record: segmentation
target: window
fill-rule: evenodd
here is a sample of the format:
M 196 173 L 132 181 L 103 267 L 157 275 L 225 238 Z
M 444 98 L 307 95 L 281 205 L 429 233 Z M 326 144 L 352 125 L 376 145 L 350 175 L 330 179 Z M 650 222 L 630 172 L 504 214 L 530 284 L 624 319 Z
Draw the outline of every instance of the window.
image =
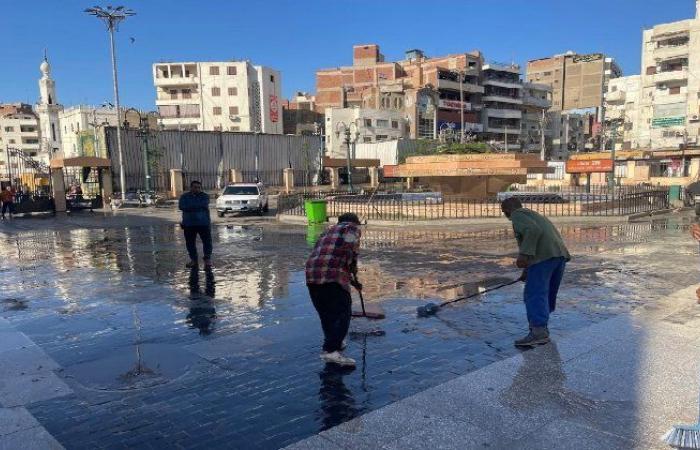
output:
M 238 93 L 237 87 L 229 87 L 228 90 L 228 95 L 231 96 L 236 96 Z
M 400 128 L 399 127 L 398 121 L 392 120 L 391 124 L 392 128 L 396 129 Z
M 222 113 L 222 108 L 220 107 L 213 107 L 213 115 L 221 115 Z
M 656 66 L 648 66 L 646 70 L 646 75 L 652 75 L 656 74 Z
M 673 87 L 669 87 L 669 95 L 677 95 L 681 93 L 681 87 L 679 86 L 671 86 Z
M 543 73 L 543 76 L 551 76 L 552 74 L 552 72 L 551 71 L 547 71 Z
M 36 157 L 37 156 L 37 152 L 30 152 L 30 156 L 32 157 Z
M 363 137 L 363 142 L 366 143 L 370 143 L 372 142 L 372 138 L 368 136 L 364 136 L 366 137 Z
M 183 89 L 182 92 L 182 98 L 185 99 L 190 99 L 191 97 L 191 90 L 189 89 Z
M 53 123 L 51 123 L 51 130 L 52 140 L 56 141 L 56 135 L 55 124 Z
M 228 66 L 227 69 L 227 73 L 229 76 L 233 76 L 237 75 L 237 68 L 234 66 Z
M 270 82 L 273 83 L 275 82 L 274 75 L 270 75 Z
M 16 143 L 15 139 L 9 139 L 9 141 L 7 141 L 11 144 L 15 144 Z
M 231 126 L 229 129 L 230 131 L 235 132 L 240 131 L 240 127 L 238 126 Z
M 214 127 L 214 131 L 222 131 L 222 126 L 220 125 L 215 125 Z
M 215 97 L 216 97 L 220 96 L 221 92 L 221 91 L 219 87 L 212 87 L 211 91 L 211 95 Z
M 5 127 L 5 132 L 12 132 L 14 131 L 14 127 L 8 126 Z
M 471 68 L 477 67 L 476 66 L 476 62 L 474 61 L 469 61 L 468 63 L 468 67 Z
M 372 123 L 371 119 L 364 119 L 364 125 L 367 127 L 372 127 Z
M 236 106 L 233 106 L 229 107 L 229 114 L 232 115 L 238 115 L 239 113 L 239 108 Z
M 169 91 L 170 97 L 173 100 L 178 98 L 177 95 L 177 90 L 171 90 Z
M 211 66 L 209 69 L 209 74 L 212 75 L 218 75 L 220 74 L 218 66 Z
M 389 125 L 389 121 L 384 119 L 379 119 L 376 121 L 377 127 L 388 128 Z
M 376 138 L 377 141 L 384 141 L 388 139 L 388 136 L 384 135 L 377 135 Z

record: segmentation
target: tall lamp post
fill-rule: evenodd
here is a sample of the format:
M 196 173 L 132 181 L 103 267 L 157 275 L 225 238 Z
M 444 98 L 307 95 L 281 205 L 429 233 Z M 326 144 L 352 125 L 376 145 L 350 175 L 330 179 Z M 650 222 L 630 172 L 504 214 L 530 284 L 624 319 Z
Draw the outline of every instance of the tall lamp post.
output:
M 112 67 L 113 83 L 115 105 L 117 112 L 117 144 L 120 173 L 120 184 L 122 201 L 126 201 L 126 184 L 124 167 L 123 162 L 123 154 L 121 136 L 121 126 L 119 92 L 118 86 L 117 65 L 114 37 L 114 31 L 118 29 L 119 24 L 128 17 L 132 16 L 136 14 L 133 10 L 120 6 L 115 7 L 109 6 L 105 8 L 96 6 L 94 7 L 85 9 L 86 13 L 94 16 L 103 21 L 107 27 L 109 35 Z
M 349 193 L 353 191 L 352 178 L 351 153 L 351 144 L 354 146 L 359 136 L 359 127 L 355 121 L 351 122 L 349 125 L 342 121 L 336 124 L 336 136 L 339 140 L 341 132 L 344 134 L 344 139 L 347 149 L 347 164 Z
M 152 133 L 151 128 L 153 123 L 157 124 L 158 118 L 158 114 L 154 112 L 148 113 L 144 115 L 139 111 L 134 108 L 130 108 L 125 111 L 125 118 L 124 125 L 128 128 L 130 124 L 126 119 L 129 115 L 133 114 L 136 116 L 138 124 L 138 130 L 137 135 L 142 138 L 143 167 L 145 184 L 144 187 L 147 193 L 151 191 L 151 180 L 149 154 L 149 139 Z

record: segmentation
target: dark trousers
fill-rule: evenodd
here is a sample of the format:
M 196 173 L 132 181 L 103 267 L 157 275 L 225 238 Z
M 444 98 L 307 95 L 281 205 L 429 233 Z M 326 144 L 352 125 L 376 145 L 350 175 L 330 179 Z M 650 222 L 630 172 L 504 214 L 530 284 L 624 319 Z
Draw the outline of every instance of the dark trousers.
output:
M 556 302 L 559 289 L 564 274 L 566 263 L 565 258 L 561 257 L 559 258 L 553 258 L 537 263 L 527 268 L 527 279 L 524 294 L 524 299 L 528 321 L 531 327 L 547 327 L 550 313 L 556 309 Z
M 308 285 L 309 292 L 314 306 L 318 313 L 321 323 L 324 335 L 323 351 L 327 352 L 333 352 L 341 350 L 342 343 L 348 332 L 352 312 L 351 309 L 351 294 L 338 283 L 327 283 L 316 285 Z
M 196 243 L 197 235 L 199 235 L 202 241 L 203 246 L 204 260 L 207 261 L 211 259 L 212 249 L 212 245 L 211 226 L 188 226 L 183 227 L 187 250 L 191 261 L 198 261 L 198 255 Z
M 5 217 L 6 212 L 10 211 L 9 212 L 9 214 L 12 215 L 14 210 L 13 209 L 13 203 L 11 202 L 3 202 L 2 205 L 2 217 Z

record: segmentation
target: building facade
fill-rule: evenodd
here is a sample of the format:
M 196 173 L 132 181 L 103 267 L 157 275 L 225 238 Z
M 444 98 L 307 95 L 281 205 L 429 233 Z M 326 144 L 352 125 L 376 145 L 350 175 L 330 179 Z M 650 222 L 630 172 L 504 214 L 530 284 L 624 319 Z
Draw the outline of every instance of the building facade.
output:
M 315 96 L 305 92 L 297 92 L 293 99 L 285 101 L 283 108 L 283 114 L 284 134 L 303 135 L 321 134 L 323 125 L 324 125 L 323 114 L 316 111 Z
M 7 104 L 0 105 L 0 173 L 5 179 L 7 176 L 7 149 L 20 150 L 28 156 L 44 163 L 48 163 L 48 153 L 42 151 L 41 142 L 41 134 L 39 120 L 32 109 L 31 105 L 19 103 Z
M 634 75 L 614 79 L 610 81 L 605 98 L 606 121 L 604 129 L 608 143 L 606 147 L 611 147 L 613 142 L 617 150 L 623 150 L 636 149 L 640 147 L 637 127 L 639 123 L 639 111 L 641 80 L 640 75 Z
M 643 32 L 641 73 L 638 120 L 635 124 L 639 148 L 664 149 L 677 149 L 681 146 L 697 146 L 700 132 L 700 0 L 696 4 L 697 13 L 695 18 L 672 23 L 658 25 Z
M 493 63 L 484 65 L 482 75 L 484 88 L 482 117 L 484 130 L 484 139 L 494 147 L 501 150 L 520 150 L 520 141 L 523 111 L 523 103 L 522 94 L 523 84 L 520 78 L 520 67 L 516 65 L 500 64 Z
M 274 134 L 283 134 L 283 122 L 280 72 L 263 66 L 255 66 L 247 61 L 230 61 L 228 62 L 201 62 L 157 63 L 153 65 L 153 78 L 156 89 L 156 103 L 163 125 L 167 129 L 255 132 Z
M 116 126 L 119 119 L 115 108 L 80 105 L 63 109 L 59 114 L 60 131 L 62 136 L 62 149 L 64 157 L 91 156 L 106 157 L 106 149 L 103 130 L 104 126 Z
M 547 114 L 551 106 L 551 98 L 552 90 L 550 86 L 544 84 L 530 83 L 523 83 L 522 94 L 522 99 L 523 103 L 522 108 L 521 133 L 522 151 L 527 152 L 541 153 L 546 157 L 550 156 L 552 147 L 552 131 L 547 118 Z
M 389 110 L 351 107 L 353 108 L 327 108 L 325 114 L 326 155 L 333 158 L 346 158 L 348 148 L 346 142 L 345 130 L 349 128 L 351 132 L 350 137 L 351 142 L 362 143 L 370 143 L 390 141 L 408 137 L 407 121 L 401 112 Z

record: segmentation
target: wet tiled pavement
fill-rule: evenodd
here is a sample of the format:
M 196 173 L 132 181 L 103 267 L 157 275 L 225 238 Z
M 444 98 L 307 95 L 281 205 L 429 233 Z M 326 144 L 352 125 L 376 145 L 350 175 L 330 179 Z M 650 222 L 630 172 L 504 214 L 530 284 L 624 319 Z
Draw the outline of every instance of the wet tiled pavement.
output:
M 5 284 L 0 299 L 1 316 L 26 335 L 57 364 L 55 373 L 73 392 L 27 404 L 28 411 L 66 448 L 175 447 L 278 448 L 517 353 L 510 343 L 524 331 L 524 313 L 518 285 L 446 309 L 435 318 L 417 319 L 414 307 L 434 298 L 453 298 L 484 279 L 491 283 L 518 275 L 511 267 L 514 244 L 508 228 L 487 231 L 367 230 L 364 237 L 361 274 L 369 301 L 380 301 L 388 319 L 378 322 L 353 320 L 348 353 L 359 361 L 355 372 L 326 369 L 319 360 L 320 328 L 308 299 L 301 272 L 313 231 L 274 225 L 217 227 L 215 234 L 215 270 L 211 273 L 182 269 L 183 244 L 179 229 L 167 222 L 141 227 L 22 231 L 2 235 L 0 270 Z M 694 283 L 697 249 L 687 237 L 687 221 L 679 219 L 620 225 L 563 227 L 563 232 L 576 258 L 570 266 L 552 328 L 556 335 L 565 335 L 642 305 L 652 305 L 657 297 Z

